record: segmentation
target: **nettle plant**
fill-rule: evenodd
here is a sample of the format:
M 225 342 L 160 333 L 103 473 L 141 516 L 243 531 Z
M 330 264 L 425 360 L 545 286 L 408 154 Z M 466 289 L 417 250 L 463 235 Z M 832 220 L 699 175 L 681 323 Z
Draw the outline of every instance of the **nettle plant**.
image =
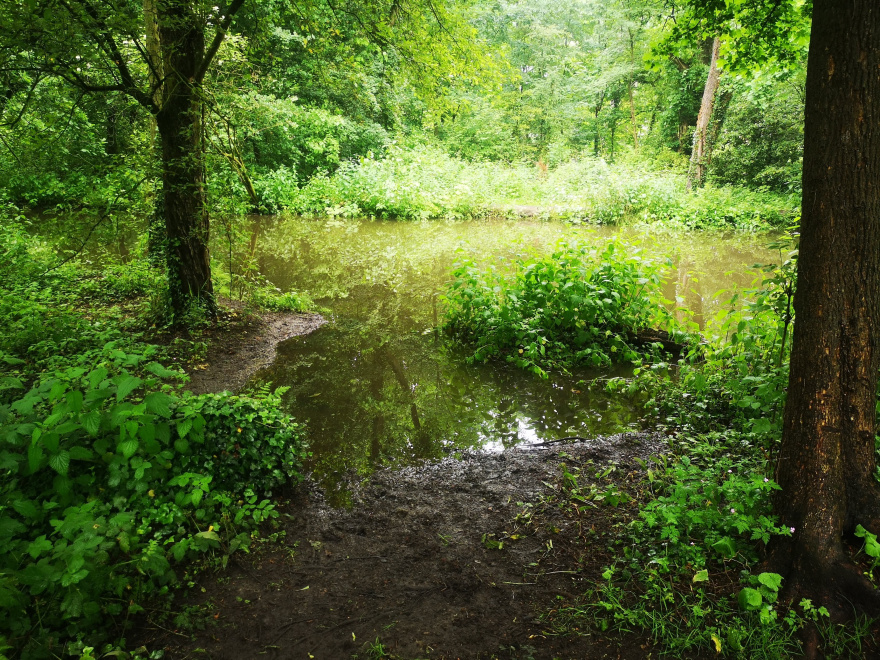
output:
M 302 428 L 277 410 L 278 396 L 183 395 L 165 381 L 180 375 L 140 354 L 127 353 L 111 343 L 95 359 L 64 368 L 40 379 L 27 391 L 0 407 L 0 606 L 0 641 L 23 650 L 23 657 L 43 657 L 68 639 L 85 635 L 98 642 L 105 631 L 141 610 L 146 599 L 168 593 L 175 580 L 174 563 L 215 549 L 224 560 L 232 551 L 248 548 L 254 526 L 278 514 L 264 495 L 297 477 L 303 450 Z M 6 389 L 25 389 L 13 376 L 3 379 Z
M 508 269 L 494 263 L 483 269 L 469 259 L 459 260 L 452 273 L 453 279 L 446 294 L 446 328 L 453 336 L 474 346 L 473 361 L 500 358 L 545 377 L 548 369 L 568 370 L 574 367 L 604 367 L 616 362 L 639 362 L 646 356 L 660 356 L 660 344 L 641 346 L 635 341 L 638 331 L 650 328 L 674 329 L 672 316 L 663 305 L 660 291 L 663 263 L 646 259 L 636 247 L 615 239 L 598 247 L 584 242 L 562 240 L 551 255 L 519 258 Z
M 724 563 L 735 560 L 747 567 L 757 559 L 755 543 L 767 544 L 773 535 L 791 535 L 791 530 L 778 524 L 770 511 L 770 494 L 780 487 L 764 473 L 764 460 L 750 448 L 750 436 L 732 433 L 712 433 L 693 439 L 684 455 L 670 460 L 667 456 L 657 460 L 657 465 L 645 471 L 654 497 L 639 511 L 640 520 L 632 524 L 632 532 L 643 541 L 649 539 L 664 547 L 664 555 L 671 564 L 702 568 L 714 562 Z

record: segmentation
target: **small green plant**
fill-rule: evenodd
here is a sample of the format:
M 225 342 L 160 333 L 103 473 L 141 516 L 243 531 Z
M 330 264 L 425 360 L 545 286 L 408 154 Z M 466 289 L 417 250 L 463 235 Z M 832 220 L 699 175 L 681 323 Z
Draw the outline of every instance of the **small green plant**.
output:
M 373 641 L 367 643 L 365 648 L 366 656 L 369 660 L 381 660 L 392 657 L 385 645 L 381 642 L 379 636 Z
M 864 539 L 864 546 L 863 550 L 867 556 L 871 558 L 871 564 L 868 575 L 873 581 L 873 571 L 880 563 L 880 544 L 877 535 L 866 530 L 860 523 L 856 528 L 855 533 L 856 537 Z

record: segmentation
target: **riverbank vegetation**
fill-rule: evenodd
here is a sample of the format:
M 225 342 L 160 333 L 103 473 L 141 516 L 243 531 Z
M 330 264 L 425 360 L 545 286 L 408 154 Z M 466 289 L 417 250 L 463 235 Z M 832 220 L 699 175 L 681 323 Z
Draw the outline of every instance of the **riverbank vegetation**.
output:
M 777 2 L 759 22 L 766 34 L 733 27 L 756 18 L 736 2 L 718 15 L 696 0 L 673 22 L 664 3 L 647 0 L 482 3 L 352 2 L 342 7 L 317 1 L 293 8 L 235 0 L 221 7 L 191 0 L 129 3 L 36 1 L 0 9 L 0 591 L 0 658 L 91 657 L 89 647 L 119 648 L 133 618 L 190 581 L 195 565 L 223 565 L 271 528 L 278 492 L 302 478 L 308 431 L 283 409 L 282 390 L 198 396 L 188 392 L 180 360 L 206 350 L 198 328 L 223 328 L 230 300 L 251 310 L 307 311 L 348 291 L 279 289 L 262 270 L 258 215 L 324 216 L 356 232 L 355 218 L 420 223 L 502 218 L 678 232 L 736 233 L 775 243 L 779 262 L 758 267 L 753 289 L 729 291 L 720 312 L 695 323 L 681 299 L 663 299 L 666 260 L 645 256 L 630 239 L 587 240 L 571 233 L 549 251 L 524 248 L 480 262 L 463 247 L 438 312 L 435 290 L 414 292 L 431 301 L 435 337 L 463 347 L 471 364 L 498 361 L 543 377 L 627 364 L 633 372 L 577 385 L 647 399 L 645 422 L 667 433 L 669 452 L 646 465 L 639 520 L 619 532 L 619 558 L 577 603 L 546 615 L 559 634 L 588 629 L 646 634 L 666 651 L 774 658 L 820 647 L 827 657 L 861 657 L 874 623 L 863 616 L 844 626 L 837 596 L 808 584 L 773 548 L 813 547 L 799 533 L 806 519 L 782 501 L 779 466 L 793 338 L 811 3 Z M 837 524 L 835 565 L 856 566 L 871 583 L 880 550 L 869 504 Z M 409 381 L 381 335 L 380 350 L 409 406 L 399 426 L 413 425 L 427 444 Z M 565 472 L 552 502 L 576 520 L 582 504 L 593 505 L 575 472 Z M 864 417 L 862 458 L 874 466 L 874 411 Z M 363 286 L 380 286 L 382 274 L 357 274 Z M 353 265 L 367 262 L 341 244 L 338 252 Z M 385 387 L 381 378 L 363 385 L 372 392 Z

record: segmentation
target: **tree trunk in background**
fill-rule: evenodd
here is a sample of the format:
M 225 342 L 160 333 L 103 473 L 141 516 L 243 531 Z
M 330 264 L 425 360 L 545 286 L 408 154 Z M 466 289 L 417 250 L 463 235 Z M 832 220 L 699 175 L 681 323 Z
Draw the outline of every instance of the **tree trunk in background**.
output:
M 708 139 L 708 131 L 713 111 L 714 103 L 719 84 L 720 74 L 717 63 L 720 47 L 720 40 L 717 36 L 713 42 L 710 66 L 694 133 L 692 151 L 687 180 L 687 190 L 702 186 L 704 181 L 710 143 Z
M 598 157 L 599 153 L 600 139 L 600 132 L 599 115 L 604 104 L 605 98 L 605 92 L 603 91 L 599 98 L 597 103 L 594 107 L 594 126 L 595 128 L 593 141 L 594 151 L 594 156 Z
M 186 0 L 164 0 L 159 17 L 159 34 L 164 66 L 167 76 L 164 86 L 162 107 L 156 118 L 162 147 L 164 213 L 167 238 L 167 257 L 169 284 L 172 306 L 176 315 L 183 313 L 191 302 L 202 301 L 213 315 L 216 309 L 212 285 L 208 243 L 209 237 L 209 222 L 206 205 L 202 107 L 196 80 L 199 66 L 205 56 L 205 38 L 198 19 L 191 15 L 192 8 Z
M 880 488 L 875 480 L 875 407 L 880 356 L 880 151 L 880 5 L 874 0 L 815 0 L 807 74 L 801 234 L 790 377 L 776 477 L 782 489 L 773 502 L 781 524 L 795 529 L 793 539 L 777 538 L 772 543 L 769 565 L 788 577 L 785 586 L 790 595 L 814 597 L 818 603 L 852 614 L 852 604 L 876 609 L 880 596 L 849 561 L 841 540 L 859 524 L 880 534 Z
M 733 91 L 727 90 L 722 93 L 716 104 L 711 122 L 707 141 L 706 164 L 706 171 L 711 166 L 712 158 L 714 151 L 714 147 L 717 142 L 718 137 L 722 129 L 733 95 Z
M 146 39 L 146 56 L 153 102 L 157 108 L 162 108 L 162 89 L 161 84 L 164 74 L 164 68 L 160 45 L 156 0 L 143 0 L 143 9 Z M 167 237 L 165 229 L 164 206 L 164 199 L 161 190 L 157 192 L 150 191 L 152 210 L 148 222 L 148 255 L 151 265 L 158 267 L 167 262 Z M 157 143 L 157 125 L 155 116 L 151 115 L 149 121 L 149 143 L 151 152 L 155 154 Z
M 639 146 L 639 133 L 637 121 L 637 117 L 634 100 L 634 89 L 635 83 L 634 74 L 631 71 L 628 82 L 628 93 L 630 108 L 631 121 L 633 133 L 633 141 L 634 149 L 638 150 Z M 628 29 L 630 48 L 630 64 L 634 71 L 636 65 L 634 36 L 631 30 Z

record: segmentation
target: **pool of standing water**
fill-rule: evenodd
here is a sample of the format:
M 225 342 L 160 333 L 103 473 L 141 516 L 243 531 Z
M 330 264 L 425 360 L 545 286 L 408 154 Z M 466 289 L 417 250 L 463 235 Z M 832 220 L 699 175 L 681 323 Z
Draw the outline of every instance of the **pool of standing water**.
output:
M 403 465 L 470 449 L 495 450 L 577 436 L 586 437 L 642 428 L 642 401 L 587 385 L 592 379 L 632 373 L 625 365 L 610 370 L 552 374 L 546 380 L 503 363 L 472 364 L 466 349 L 450 342 L 442 333 L 443 293 L 455 260 L 466 255 L 480 263 L 496 258 L 506 262 L 526 253 L 550 251 L 562 237 L 600 243 L 618 235 L 649 258 L 669 259 L 664 296 L 700 327 L 723 309 L 724 290 L 750 285 L 756 275 L 753 264 L 777 262 L 780 255 L 765 248 L 766 237 L 584 227 L 541 220 L 504 220 L 399 222 L 356 219 L 283 217 L 260 221 L 257 255 L 261 272 L 280 289 L 307 292 L 324 311 L 329 323 L 310 335 L 290 339 L 279 346 L 277 361 L 254 376 L 255 381 L 289 388 L 283 399 L 288 411 L 307 425 L 312 456 L 307 467 L 332 497 L 345 501 L 344 477 L 354 471 L 364 476 L 381 464 Z

